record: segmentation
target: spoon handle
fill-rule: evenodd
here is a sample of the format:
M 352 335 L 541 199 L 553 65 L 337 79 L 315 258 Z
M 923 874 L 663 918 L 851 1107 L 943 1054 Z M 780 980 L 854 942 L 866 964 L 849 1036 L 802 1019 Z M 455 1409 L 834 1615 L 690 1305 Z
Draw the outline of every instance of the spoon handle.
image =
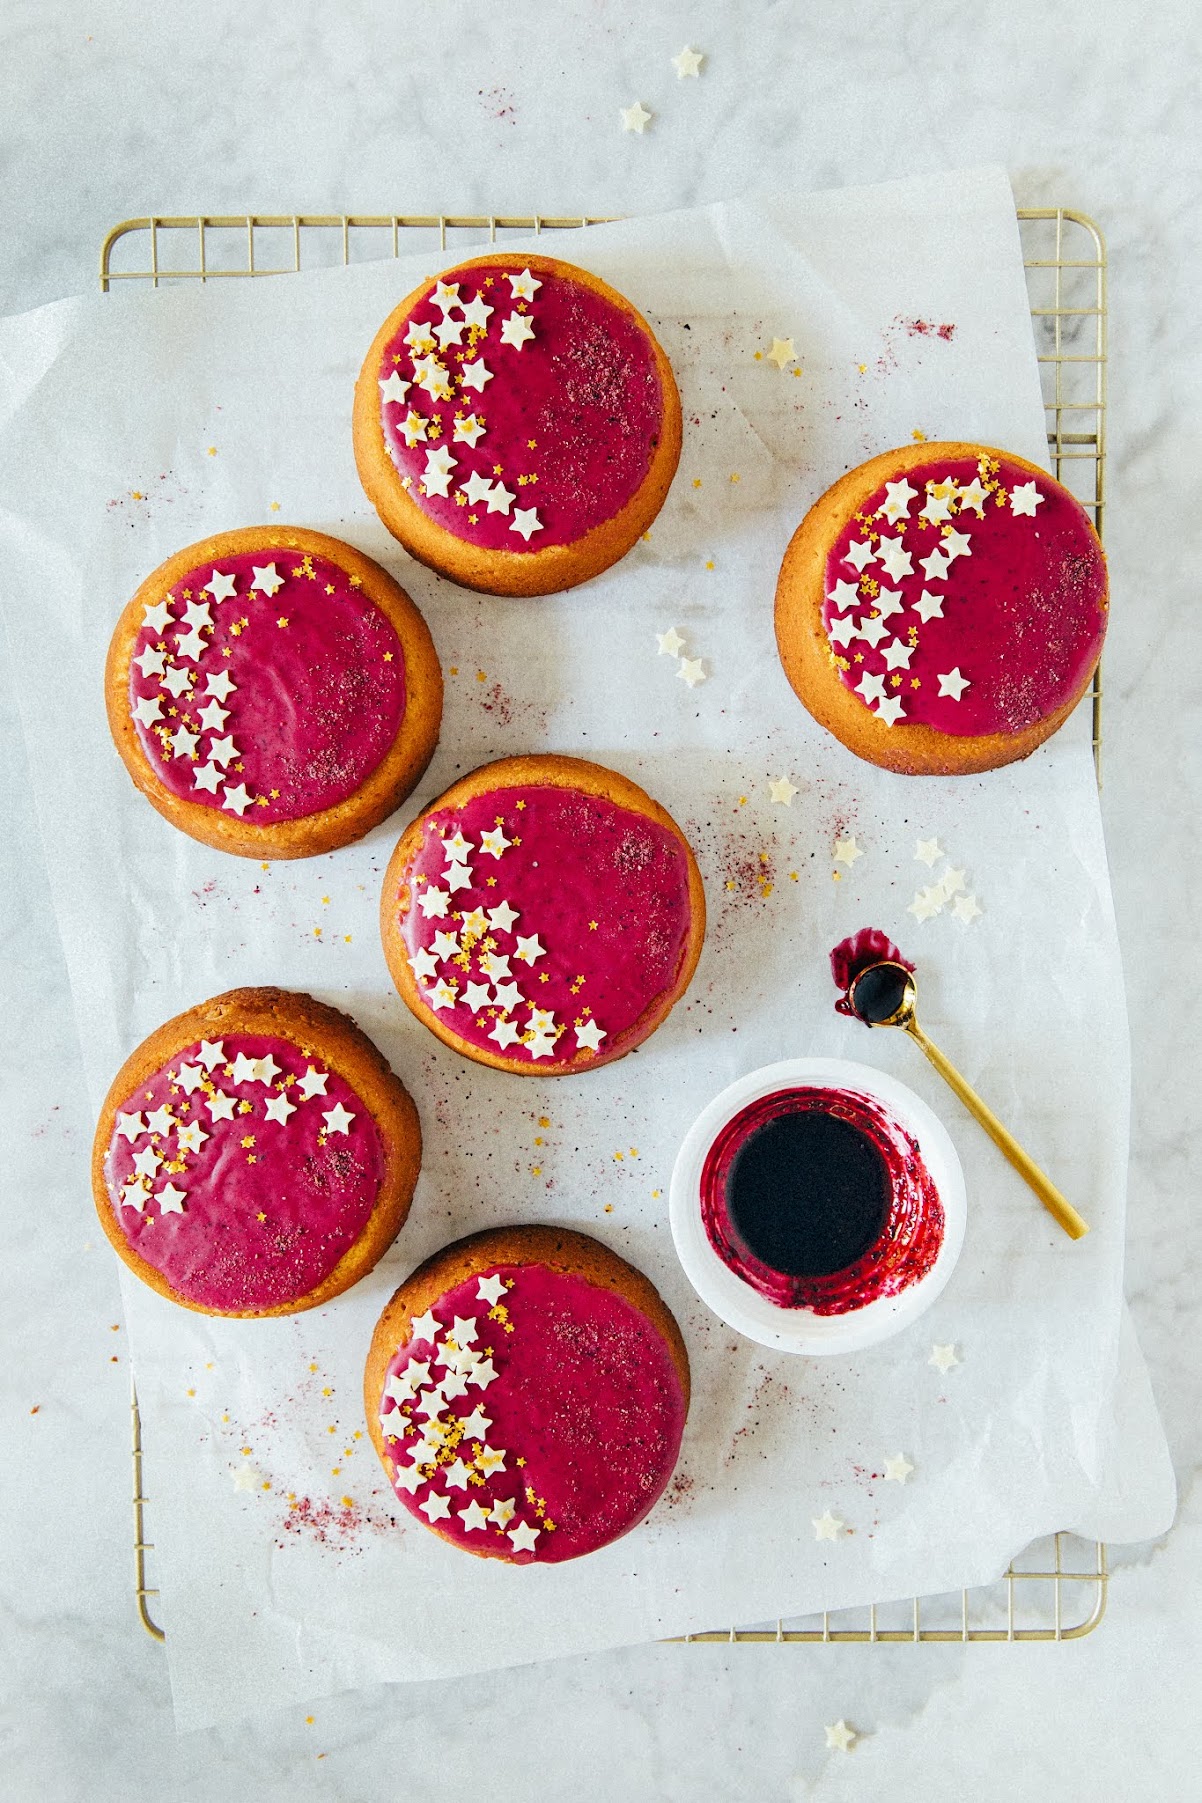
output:
M 1072 1238 L 1079 1239 L 1089 1231 L 1088 1224 L 1039 1168 L 946 1057 L 922 1031 L 912 1016 L 904 1028 L 920 1046 L 927 1058 L 1062 1227 Z

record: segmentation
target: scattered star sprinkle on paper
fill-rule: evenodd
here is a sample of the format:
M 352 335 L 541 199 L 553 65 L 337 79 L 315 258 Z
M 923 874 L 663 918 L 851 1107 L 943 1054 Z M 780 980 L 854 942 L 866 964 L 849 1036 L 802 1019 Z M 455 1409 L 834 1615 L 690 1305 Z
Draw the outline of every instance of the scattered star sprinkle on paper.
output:
M 263 1482 L 262 1475 L 249 1461 L 231 1471 L 234 1491 L 251 1493 L 260 1488 Z
M 841 837 L 836 840 L 833 854 L 835 862 L 844 863 L 851 867 L 864 853 L 864 849 L 858 846 L 857 837 L 853 834 L 845 837 Z
M 939 858 L 945 856 L 936 836 L 930 839 L 918 841 L 914 856 L 917 861 L 921 861 L 932 868 Z
M 698 78 L 705 55 L 694 50 L 686 45 L 678 55 L 670 59 L 676 70 L 678 80 L 689 78 Z
M 644 108 L 637 100 L 632 106 L 620 110 L 620 117 L 623 131 L 636 133 L 642 135 L 654 115 Z
M 828 1509 L 820 1518 L 811 1518 L 816 1541 L 837 1541 L 841 1530 L 845 1529 L 846 1523 L 840 1518 L 832 1514 Z
M 914 1465 L 906 1458 L 905 1453 L 900 1453 L 885 1460 L 885 1481 L 895 1481 L 904 1486 L 908 1477 L 915 1469 Z
M 958 920 L 965 925 L 969 925 L 982 915 L 983 911 L 974 895 L 965 894 L 957 897 L 953 903 L 951 911 Z
M 783 775 L 769 784 L 770 797 L 773 804 L 789 807 L 795 794 L 800 792 L 787 775 Z
M 957 1353 L 955 1343 L 943 1345 L 934 1344 L 928 1364 L 945 1374 L 962 1362 Z
M 707 680 L 707 676 L 702 659 L 681 658 L 677 671 L 678 677 L 692 689 Z
M 845 1753 L 849 1752 L 858 1738 L 856 1733 L 841 1717 L 836 1723 L 824 1726 L 825 1739 L 827 1748 Z
M 767 359 L 775 364 L 777 368 L 783 370 L 789 363 L 797 361 L 793 338 L 782 339 L 774 337 L 771 347 L 766 353 Z
M 666 632 L 656 635 L 659 653 L 673 657 L 678 657 L 686 645 L 686 640 L 674 626 Z

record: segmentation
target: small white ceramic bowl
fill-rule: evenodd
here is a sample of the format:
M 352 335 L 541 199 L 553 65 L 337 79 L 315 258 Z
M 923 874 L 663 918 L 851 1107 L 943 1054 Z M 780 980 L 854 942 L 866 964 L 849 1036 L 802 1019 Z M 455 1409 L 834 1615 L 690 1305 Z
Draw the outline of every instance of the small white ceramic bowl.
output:
M 697 1293 L 723 1321 L 750 1339 L 779 1350 L 808 1355 L 847 1353 L 874 1345 L 905 1328 L 929 1308 L 948 1282 L 961 1251 L 966 1221 L 964 1177 L 955 1149 L 942 1123 L 921 1099 L 892 1076 L 855 1062 L 825 1058 L 799 1058 L 759 1068 L 728 1087 L 707 1106 L 692 1125 L 676 1159 L 670 1188 L 670 1222 L 678 1256 Z M 747 1105 L 778 1090 L 798 1086 L 848 1091 L 866 1096 L 883 1106 L 914 1139 L 943 1205 L 945 1220 L 943 1240 L 930 1271 L 894 1295 L 879 1297 L 843 1314 L 820 1315 L 805 1307 L 780 1306 L 762 1294 L 727 1265 L 710 1243 L 701 1212 L 701 1175 L 707 1153 L 722 1128 Z

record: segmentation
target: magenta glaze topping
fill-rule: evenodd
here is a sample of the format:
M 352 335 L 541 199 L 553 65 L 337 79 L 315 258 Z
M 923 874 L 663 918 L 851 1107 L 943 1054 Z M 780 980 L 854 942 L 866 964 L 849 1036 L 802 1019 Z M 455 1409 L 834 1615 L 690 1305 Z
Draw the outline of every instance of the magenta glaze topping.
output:
M 648 1514 L 669 1480 L 679 1452 L 687 1406 L 669 1347 L 647 1318 L 623 1297 L 577 1276 L 530 1264 L 501 1266 L 450 1289 L 412 1327 L 412 1338 L 391 1358 L 379 1416 L 399 1499 L 413 1514 L 472 1551 L 519 1562 L 558 1562 L 595 1550 L 632 1529 Z
M 845 1090 L 799 1087 L 774 1092 L 747 1105 L 720 1130 L 706 1156 L 700 1182 L 702 1217 L 710 1244 L 731 1270 L 781 1308 L 805 1308 L 822 1316 L 848 1313 L 882 1297 L 897 1295 L 931 1271 L 943 1242 L 944 1209 L 915 1139 L 877 1100 Z M 815 1274 L 783 1272 L 763 1262 L 741 1236 L 729 1207 L 729 1185 L 736 1158 L 753 1136 L 777 1120 L 809 1113 L 827 1115 L 848 1124 L 874 1148 L 884 1166 L 889 1190 L 880 1233 L 860 1256 L 840 1269 Z M 814 1173 L 817 1191 L 826 1188 L 826 1172 Z
M 401 880 L 400 927 L 421 995 L 442 1022 L 473 1046 L 557 1069 L 613 1053 L 678 977 L 689 934 L 691 911 L 686 853 L 677 837 L 645 815 L 576 789 L 534 786 L 487 792 L 458 810 L 438 810 L 425 820 L 420 850 Z
M 345 801 L 381 763 L 400 729 L 406 698 L 403 650 L 390 620 L 333 561 L 267 542 L 262 549 L 200 565 L 146 607 L 130 668 L 130 708 L 144 753 L 162 783 L 181 799 L 229 812 L 250 823 L 266 825 L 312 814 Z
M 956 737 L 1022 731 L 1066 703 L 1100 654 L 1106 621 L 1106 570 L 1101 551 L 1081 504 L 1052 478 L 985 457 L 927 463 L 884 485 L 839 533 L 827 561 L 823 620 L 840 680 L 888 724 L 924 724 Z
M 359 1096 L 343 1079 L 292 1042 L 274 1036 L 227 1034 L 219 1041 L 194 1043 L 176 1055 L 120 1106 L 104 1168 L 114 1215 L 128 1242 L 180 1295 L 204 1308 L 226 1311 L 260 1310 L 294 1301 L 318 1287 L 361 1233 L 373 1210 L 384 1171 L 384 1155 L 377 1124 Z
M 646 478 L 663 424 L 663 391 L 651 346 L 641 326 L 609 300 L 569 277 L 545 273 L 535 278 L 514 263 L 451 270 L 404 319 L 386 346 L 378 371 L 384 444 L 407 492 L 438 526 L 483 549 L 521 552 L 570 543 L 621 511 Z

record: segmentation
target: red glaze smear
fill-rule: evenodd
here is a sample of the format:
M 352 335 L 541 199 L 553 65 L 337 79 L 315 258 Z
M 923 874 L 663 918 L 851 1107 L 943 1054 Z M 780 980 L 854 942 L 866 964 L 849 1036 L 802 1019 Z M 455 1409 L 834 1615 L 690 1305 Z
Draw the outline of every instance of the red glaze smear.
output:
M 884 961 L 896 963 L 913 972 L 915 967 L 882 931 L 865 927 L 839 943 L 829 954 L 833 978 L 841 993 L 835 1004 L 836 1011 L 855 1019 L 860 1018 L 850 1004 L 848 994 L 852 984 L 862 971 L 874 964 Z
M 1042 473 L 1034 477 L 1005 460 L 983 459 L 924 463 L 880 488 L 838 534 L 827 561 L 823 622 L 839 679 L 875 712 L 901 702 L 897 723 L 925 724 L 956 737 L 1021 731 L 1052 713 L 1067 700 L 1099 656 L 1106 624 L 1105 562 L 1083 508 L 1067 490 Z M 957 698 L 941 691 L 941 677 L 967 680 Z M 929 490 L 947 485 L 950 491 L 940 498 Z
M 710 1244 L 732 1271 L 780 1308 L 804 1308 L 823 1316 L 847 1313 L 883 1297 L 896 1295 L 928 1274 L 936 1261 L 944 1236 L 944 1209 L 915 1140 L 878 1101 L 851 1091 L 800 1087 L 776 1092 L 752 1102 L 723 1127 L 708 1151 L 701 1175 L 701 1212 Z M 891 1188 L 891 1201 L 880 1235 L 861 1257 L 842 1269 L 822 1275 L 787 1275 L 763 1263 L 740 1239 L 727 1205 L 727 1185 L 736 1155 L 753 1133 L 775 1118 L 799 1112 L 824 1112 L 848 1123 L 869 1140 L 884 1162 Z
M 203 1307 L 229 1311 L 259 1310 L 294 1300 L 316 1288 L 360 1235 L 373 1209 L 384 1171 L 384 1155 L 377 1124 L 359 1096 L 343 1079 L 292 1041 L 263 1035 L 226 1034 L 222 1040 L 185 1047 L 118 1109 L 104 1170 L 114 1217 L 129 1243 L 180 1295 Z M 271 1060 L 278 1069 L 250 1077 L 238 1059 Z M 353 1116 L 344 1133 L 324 1118 L 337 1108 Z M 169 1188 L 183 1193 L 182 1207 L 164 1209 L 160 1198 Z M 229 1105 L 217 1097 L 233 1098 L 232 1118 L 222 1118 Z M 306 1072 L 324 1076 L 324 1091 Z M 285 1120 L 269 1118 L 268 1105 Z
M 130 705 L 141 746 L 161 782 L 178 797 L 264 825 L 312 814 L 346 800 L 380 764 L 400 729 L 407 699 L 401 642 L 388 619 L 333 562 L 267 542 L 262 549 L 199 566 L 146 606 L 147 618 L 137 636 L 130 671 Z
M 520 263 L 448 271 L 440 283 L 459 292 L 444 308 L 435 301 L 436 284 L 408 314 L 386 346 L 378 369 L 385 447 L 411 497 L 440 527 L 481 548 L 521 553 L 573 542 L 620 511 L 644 482 L 663 426 L 663 387 L 648 337 L 630 316 L 572 278 L 543 273 L 533 294 L 526 296 Z M 412 343 L 409 331 L 420 326 L 452 332 L 460 325 L 459 341 Z M 529 321 L 534 335 L 518 345 L 501 340 L 507 319 Z M 425 482 L 431 454 L 449 471 L 450 481 Z M 490 377 L 478 390 L 469 379 L 480 364 Z M 536 516 L 527 535 L 518 514 Z M 487 480 L 491 499 L 478 486 Z
M 677 978 L 688 939 L 691 912 L 686 855 L 677 837 L 646 816 L 575 789 L 537 786 L 487 792 L 458 810 L 439 810 L 426 818 L 420 850 L 400 881 L 400 928 L 423 997 L 440 1020 L 471 1045 L 555 1070 L 615 1051 Z M 469 847 L 458 864 L 446 846 L 457 840 Z
M 426 1316 L 414 1322 L 414 1335 L 390 1360 L 381 1403 L 381 1421 L 399 1499 L 411 1513 L 471 1551 L 522 1563 L 563 1561 L 595 1550 L 637 1526 L 662 1494 L 678 1458 L 686 1411 L 679 1375 L 663 1337 L 627 1299 L 577 1276 L 532 1265 L 503 1265 L 450 1289 L 431 1308 L 438 1334 L 431 1338 Z

